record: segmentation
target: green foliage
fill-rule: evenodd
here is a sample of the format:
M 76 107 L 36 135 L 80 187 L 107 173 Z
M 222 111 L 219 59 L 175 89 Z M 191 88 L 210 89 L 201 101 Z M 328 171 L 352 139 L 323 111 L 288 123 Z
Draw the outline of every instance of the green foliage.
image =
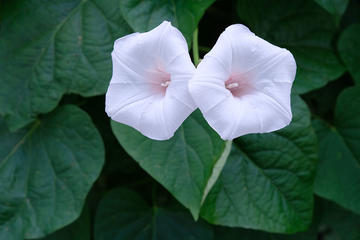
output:
M 91 238 L 91 230 L 90 213 L 86 206 L 81 215 L 76 221 L 62 229 L 55 232 L 43 238 L 37 240 L 90 240 Z
M 223 227 L 221 228 L 217 227 L 215 234 L 215 240 L 239 240 L 237 239 L 246 240 L 317 240 L 317 232 L 315 227 L 313 227 L 309 230 L 305 232 L 291 235 L 285 235 L 268 233 L 259 231 L 249 230 L 238 228 L 233 228 Z
M 150 30 L 159 25 L 164 20 L 168 20 L 183 33 L 188 43 L 191 42 L 193 32 L 197 27 L 199 21 L 206 9 L 216 0 L 184 0 L 180 1 L 168 0 L 122 0 L 120 3 L 121 12 L 126 20 L 133 29 L 138 32 L 142 32 Z
M 15 240 L 20 239 L 24 236 L 28 238 L 42 237 L 70 223 L 80 215 L 84 200 L 90 188 L 100 173 L 104 159 L 104 147 L 99 134 L 87 114 L 77 107 L 70 105 L 65 105 L 54 112 L 39 120 L 32 125 L 15 133 L 10 133 L 7 129 L 4 121 L 0 119 L 0 137 L 1 141 L 0 158 L 0 239 Z
M 292 107 L 294 116 L 292 123 L 282 130 L 274 133 L 247 135 L 238 139 L 218 180 L 205 202 L 201 215 L 211 223 L 229 226 L 238 226 L 276 232 L 285 232 L 289 233 L 305 230 L 311 224 L 313 196 L 312 186 L 316 160 L 317 159 L 316 136 L 311 126 L 309 109 L 297 96 L 293 101 Z
M 35 119 L 37 114 L 49 112 L 57 106 L 63 94 L 68 93 L 75 93 L 84 96 L 91 96 L 105 93 L 111 74 L 111 60 L 109 56 L 115 39 L 132 32 L 119 13 L 115 0 L 87 0 L 83 1 L 77 0 L 68 1 L 60 0 L 51 1 L 25 0 L 13 1 L 2 8 L 1 14 L 0 65 L 1 72 L 0 85 L 0 113 L 4 118 L 12 131 L 24 126 Z
M 246 240 L 316 240 L 320 239 L 329 240 L 357 240 L 360 236 L 360 216 L 355 215 L 345 210 L 333 203 L 324 200 L 324 199 L 316 198 L 316 210 L 314 213 L 314 219 L 312 224 L 307 231 L 295 234 L 287 235 L 289 234 L 271 234 L 264 232 L 251 230 L 247 230 L 239 228 L 217 227 L 215 229 L 215 240 L 239 240 L 237 239 Z
M 336 27 L 328 13 L 312 1 L 306 0 L 238 0 L 237 9 L 239 17 L 257 34 L 267 40 L 275 44 L 290 50 L 294 56 L 298 67 L 296 78 L 293 87 L 294 91 L 301 94 L 323 86 L 328 82 L 336 79 L 343 74 L 344 69 L 337 58 L 332 48 L 331 43 Z
M 360 240 L 360 59 L 360 3 L 356 0 L 84 0 L 0 0 L 0 240 L 22 240 L 26 239 L 57 240 L 182 239 L 217 240 Z M 156 141 L 148 139 L 132 128 L 109 120 L 104 111 L 104 97 L 112 72 L 111 52 L 115 40 L 130 33 L 149 31 L 167 19 L 182 32 L 190 46 L 194 32 L 199 28 L 199 38 L 195 37 L 194 55 L 198 56 L 197 45 L 201 51 L 200 58 L 211 48 L 222 31 L 231 24 L 243 23 L 259 36 L 276 45 L 289 49 L 296 59 L 297 73 L 293 88 L 292 106 L 293 120 L 287 128 L 271 133 L 245 135 L 231 142 L 222 141 L 197 110 L 186 120 L 169 141 Z
M 340 205 L 357 213 L 360 213 L 360 187 L 360 87 L 353 87 L 343 91 L 338 98 L 335 110 L 335 120 L 333 125 L 319 119 L 314 120 L 314 126 L 319 139 L 319 157 L 320 157 L 315 184 L 315 192 L 322 197 L 327 198 L 336 202 Z
M 37 114 L 49 112 L 55 108 L 64 93 L 75 93 L 84 96 L 93 96 L 105 93 L 111 74 L 111 60 L 109 56 L 115 39 L 135 31 L 147 31 L 156 26 L 164 20 L 173 21 L 175 26 L 179 26 L 189 42 L 199 20 L 207 6 L 211 4 L 214 0 L 204 0 L 195 2 L 188 0 L 185 5 L 179 0 L 175 6 L 173 1 L 120 1 L 120 5 L 117 0 L 74 0 L 70 1 L 58 0 L 45 3 L 35 0 L 29 1 L 17 0 L 2 9 L 1 35 L 6 37 L 0 37 L 0 68 L 2 72 L 0 95 L 0 114 L 4 116 L 10 128 L 15 130 L 24 126 L 35 119 Z M 17 66 L 21 66 L 20 70 Z
M 226 144 L 206 122 L 202 117 L 200 111 L 196 111 L 187 119 L 170 140 L 164 141 L 157 141 L 147 138 L 137 131 L 128 126 L 112 121 L 112 125 L 113 131 L 120 143 L 124 148 L 139 164 L 146 171 L 166 188 L 185 206 L 189 208 L 194 217 L 198 217 L 201 205 L 212 185 L 214 184 L 222 169 L 230 150 L 231 144 Z
M 185 239 L 212 239 L 212 233 L 211 228 L 199 222 L 195 224 L 189 213 L 180 208 L 174 207 L 170 207 L 164 208 L 153 203 L 150 207 L 137 193 L 124 188 L 119 188 L 113 190 L 106 195 L 100 203 L 96 214 L 95 225 L 95 240 L 116 240 L 151 239 L 153 240 L 168 239 L 180 240 Z
M 349 0 L 315 0 L 315 2 L 316 2 L 334 16 L 336 23 L 339 23 L 341 18 L 347 7 Z
M 328 201 L 323 200 L 318 202 L 318 220 L 316 221 L 325 240 L 356 240 L 360 239 L 360 216 L 347 211 L 335 204 Z
M 360 47 L 360 24 L 354 24 L 345 29 L 340 38 L 338 43 L 338 47 L 339 53 L 342 59 L 353 78 L 357 84 L 360 84 L 360 70 L 359 66 L 360 58 L 360 51 L 353 50 L 355 49 L 359 49 Z

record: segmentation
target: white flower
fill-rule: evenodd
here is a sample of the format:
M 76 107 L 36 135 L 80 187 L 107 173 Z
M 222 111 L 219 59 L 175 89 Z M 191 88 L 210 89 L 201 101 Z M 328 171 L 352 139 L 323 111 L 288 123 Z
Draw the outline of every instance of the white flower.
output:
M 171 138 L 176 130 L 195 108 L 195 105 L 188 91 L 188 82 L 194 74 L 195 68 L 189 56 L 187 44 L 181 32 L 171 25 L 171 23 L 165 21 L 153 30 L 145 33 L 134 33 L 116 40 L 112 54 L 113 64 L 113 75 L 108 89 L 106 95 L 106 112 L 115 121 L 128 125 L 136 129 L 146 136 L 153 139 L 160 140 L 165 140 Z
M 256 36 L 244 25 L 237 24 L 228 27 L 220 36 L 214 47 L 204 58 L 199 65 L 194 77 L 189 81 L 189 90 L 195 102 L 212 128 L 214 128 L 223 139 L 230 140 L 245 134 L 271 132 L 282 128 L 290 123 L 292 116 L 290 102 L 291 87 L 296 73 L 296 64 L 292 55 L 288 50 L 275 46 Z

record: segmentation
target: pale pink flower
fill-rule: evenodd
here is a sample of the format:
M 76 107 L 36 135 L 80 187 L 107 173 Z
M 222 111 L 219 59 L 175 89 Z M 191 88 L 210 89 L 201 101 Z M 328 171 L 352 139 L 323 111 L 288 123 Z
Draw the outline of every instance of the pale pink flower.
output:
M 271 132 L 282 128 L 290 123 L 292 116 L 290 104 L 290 96 L 292 84 L 296 73 L 296 64 L 292 55 L 288 50 L 275 46 L 253 34 L 248 28 L 241 24 L 237 24 L 228 27 L 221 35 L 213 48 L 200 63 L 194 76 L 189 83 L 189 90 L 195 102 L 212 128 L 216 130 L 223 139 L 230 140 L 245 134 Z
M 134 33 L 116 40 L 112 54 L 113 64 L 113 75 L 106 96 L 106 112 L 113 120 L 130 126 L 136 129 L 146 136 L 153 139 L 160 140 L 165 140 L 170 138 L 182 123 L 193 111 L 196 107 L 188 91 L 188 82 L 194 74 L 195 68 L 189 56 L 187 44 L 183 36 L 179 30 L 172 26 L 170 22 L 166 21 L 151 31 L 143 33 Z

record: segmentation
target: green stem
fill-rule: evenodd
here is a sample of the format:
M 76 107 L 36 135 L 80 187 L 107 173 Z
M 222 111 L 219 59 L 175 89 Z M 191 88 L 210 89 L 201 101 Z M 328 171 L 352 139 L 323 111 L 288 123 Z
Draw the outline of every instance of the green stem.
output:
M 198 30 L 197 28 L 194 32 L 193 37 L 193 47 L 192 45 L 193 53 L 193 60 L 196 67 L 198 65 L 200 61 L 199 56 L 198 37 Z

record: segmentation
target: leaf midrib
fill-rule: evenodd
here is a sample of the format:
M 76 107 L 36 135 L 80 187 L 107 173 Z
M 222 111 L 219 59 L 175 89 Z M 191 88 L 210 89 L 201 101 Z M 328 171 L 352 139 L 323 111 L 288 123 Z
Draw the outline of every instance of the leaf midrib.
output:
M 18 141 L 12 149 L 5 157 L 2 161 L 0 165 L 0 170 L 6 163 L 16 152 L 26 141 L 29 137 L 31 137 L 34 132 L 39 126 L 41 122 L 38 119 L 33 125 L 29 131 Z
M 248 161 L 266 178 L 275 189 L 279 192 L 283 199 L 285 199 L 287 204 L 293 211 L 299 219 L 303 220 L 301 216 L 296 209 L 292 202 L 289 201 L 285 194 L 272 180 L 264 171 L 264 170 L 257 165 L 244 151 L 240 150 L 241 154 L 245 155 L 244 156 L 244 160 L 247 161 Z

